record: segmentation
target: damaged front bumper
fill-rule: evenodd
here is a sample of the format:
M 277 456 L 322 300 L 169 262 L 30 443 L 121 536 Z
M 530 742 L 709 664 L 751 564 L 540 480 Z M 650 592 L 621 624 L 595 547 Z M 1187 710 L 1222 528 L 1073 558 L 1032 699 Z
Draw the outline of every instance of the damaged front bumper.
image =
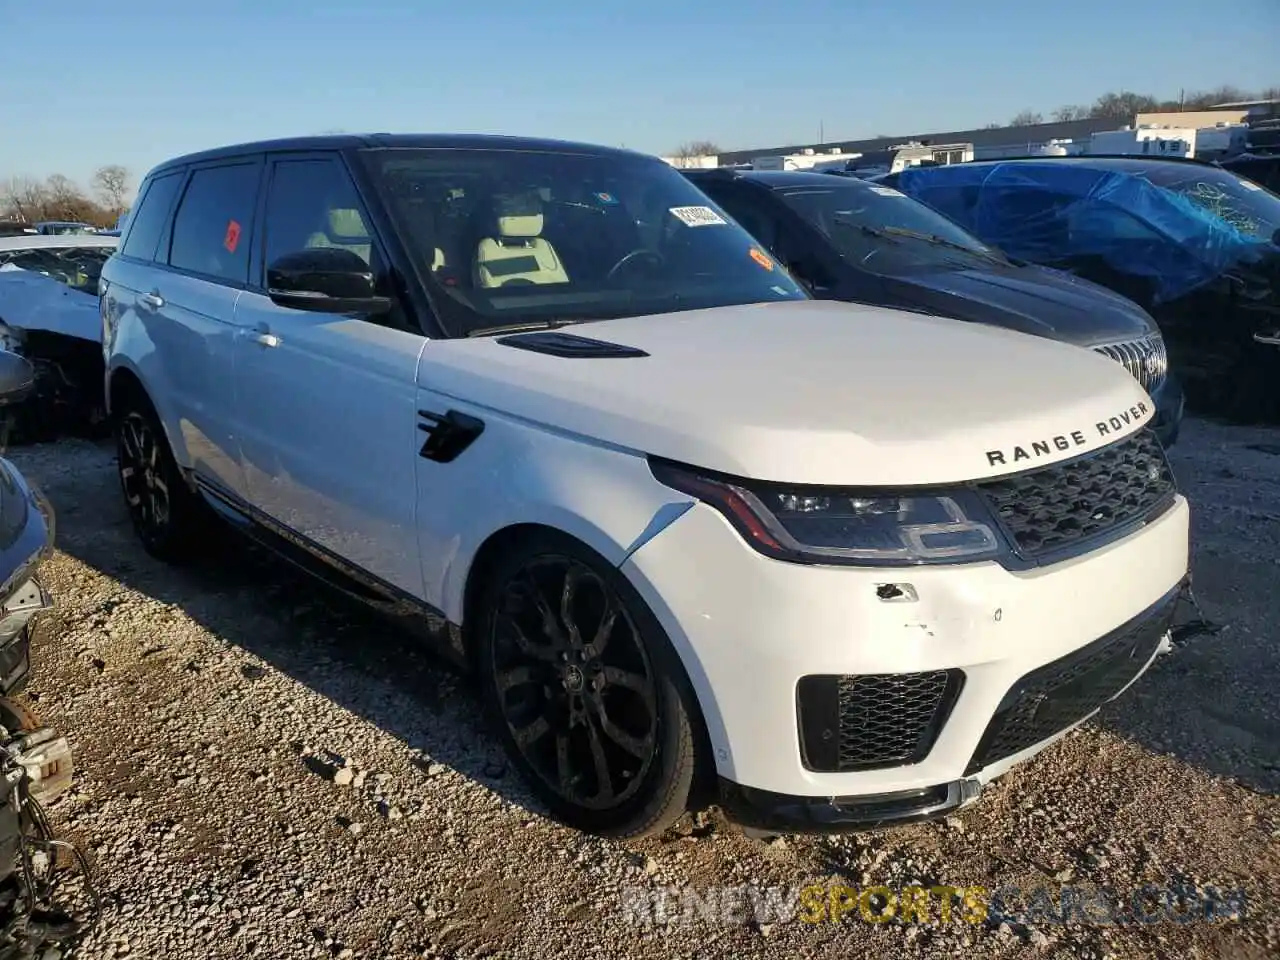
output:
M 36 617 L 51 606 L 51 599 L 37 577 L 38 566 L 52 553 L 55 531 L 54 512 L 47 499 L 7 460 L 0 459 L 0 697 L 22 688 L 29 676 L 32 627 Z
M 1051 713 L 1058 719 L 1042 727 L 1056 727 L 1049 735 L 987 765 L 971 763 L 963 777 L 935 785 L 883 793 L 825 797 L 788 795 L 750 787 L 719 777 L 717 804 L 728 819 L 747 830 L 768 833 L 834 833 L 871 831 L 944 817 L 978 800 L 986 785 L 1087 721 L 1101 708 L 1122 696 L 1159 659 L 1195 636 L 1216 634 L 1218 628 L 1206 619 L 1193 593 L 1189 574 L 1173 591 L 1112 638 L 1107 637 L 1027 675 L 1010 689 L 1001 704 L 1004 714 L 1025 714 L 1011 719 L 1028 720 L 1019 701 L 1034 701 L 1034 711 Z M 1010 718 L 998 711 L 990 729 L 1006 733 Z M 1057 686 L 1036 681 L 1046 673 L 1056 674 Z M 1183 605 L 1191 607 L 1194 617 L 1183 620 L 1179 615 Z

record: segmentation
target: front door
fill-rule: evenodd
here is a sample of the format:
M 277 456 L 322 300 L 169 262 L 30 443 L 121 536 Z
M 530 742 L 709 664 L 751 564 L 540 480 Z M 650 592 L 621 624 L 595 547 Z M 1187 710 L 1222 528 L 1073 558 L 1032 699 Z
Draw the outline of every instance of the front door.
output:
M 316 246 L 344 246 L 363 258 L 377 272 L 384 262 L 367 227 L 370 221 L 345 169 L 337 156 L 305 155 L 274 159 L 267 182 L 258 283 L 237 302 L 237 393 L 243 469 L 252 506 L 321 549 L 414 596 L 422 596 L 422 578 L 414 519 L 416 494 L 415 475 L 420 440 L 415 406 L 417 363 L 426 340 L 399 320 L 401 311 L 374 320 L 301 311 L 273 304 L 262 286 L 266 266 L 280 256 Z

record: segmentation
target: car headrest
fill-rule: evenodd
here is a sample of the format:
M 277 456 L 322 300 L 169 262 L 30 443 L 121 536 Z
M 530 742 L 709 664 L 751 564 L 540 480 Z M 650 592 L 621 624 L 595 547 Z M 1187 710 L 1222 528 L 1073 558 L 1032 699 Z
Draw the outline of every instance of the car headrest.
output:
M 540 197 L 534 193 L 523 193 L 495 198 L 495 209 L 497 228 L 499 237 L 513 239 L 527 239 L 539 236 L 542 232 L 544 219 Z

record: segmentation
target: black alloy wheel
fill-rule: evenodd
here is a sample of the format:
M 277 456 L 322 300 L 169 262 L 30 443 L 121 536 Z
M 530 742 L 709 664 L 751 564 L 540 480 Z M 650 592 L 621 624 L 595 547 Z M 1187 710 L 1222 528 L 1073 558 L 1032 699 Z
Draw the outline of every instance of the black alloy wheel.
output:
M 147 552 L 159 559 L 174 563 L 185 561 L 195 553 L 207 528 L 206 520 L 208 509 L 198 495 L 188 486 L 175 461 L 163 430 L 155 414 L 142 404 L 133 403 L 117 412 L 116 431 L 118 469 L 122 492 L 132 525 Z
M 565 542 L 549 552 L 531 551 L 504 566 L 491 585 L 482 654 L 482 681 L 509 753 L 537 793 L 559 817 L 577 828 L 619 837 L 645 836 L 664 828 L 684 812 L 691 788 L 695 753 L 687 688 L 666 637 L 634 591 L 612 567 Z
M 118 431 L 119 473 L 127 507 L 136 529 L 144 541 L 163 540 L 170 522 L 171 502 L 169 479 L 162 472 L 160 458 L 160 442 L 147 418 L 135 410 L 122 418 Z

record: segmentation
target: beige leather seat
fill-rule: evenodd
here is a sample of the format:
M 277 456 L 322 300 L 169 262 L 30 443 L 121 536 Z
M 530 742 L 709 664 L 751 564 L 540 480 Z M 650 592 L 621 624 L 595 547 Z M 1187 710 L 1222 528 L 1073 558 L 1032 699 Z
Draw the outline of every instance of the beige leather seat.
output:
M 474 282 L 477 287 L 490 288 L 513 285 L 567 283 L 569 278 L 559 257 L 551 244 L 540 236 L 543 226 L 541 199 L 537 194 L 519 194 L 495 198 L 496 236 L 483 238 L 477 246 L 474 268 Z
M 358 210 L 353 209 L 335 208 L 328 211 L 327 231 L 317 231 L 308 238 L 306 245 L 308 249 L 320 247 L 338 247 L 346 249 L 356 254 L 367 264 L 371 263 L 371 242 L 370 235 Z M 335 242 L 334 237 L 341 239 Z

